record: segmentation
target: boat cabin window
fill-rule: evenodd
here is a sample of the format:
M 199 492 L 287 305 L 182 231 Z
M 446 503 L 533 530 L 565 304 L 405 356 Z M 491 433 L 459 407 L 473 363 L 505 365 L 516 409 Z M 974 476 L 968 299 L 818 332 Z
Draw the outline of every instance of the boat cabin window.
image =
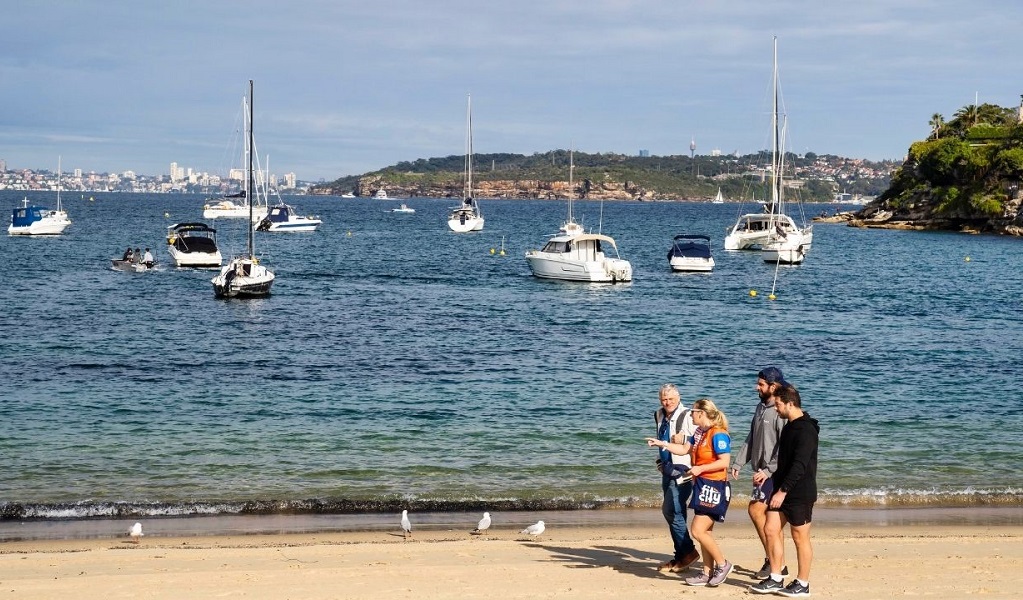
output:
M 544 247 L 542 251 L 549 253 L 564 253 L 570 251 L 570 242 L 553 241 L 549 241 Z

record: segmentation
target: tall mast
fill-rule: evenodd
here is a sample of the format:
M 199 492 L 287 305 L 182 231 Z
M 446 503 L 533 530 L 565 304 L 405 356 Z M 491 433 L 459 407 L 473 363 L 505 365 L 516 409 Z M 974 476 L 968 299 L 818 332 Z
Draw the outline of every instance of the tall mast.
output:
M 778 76 L 777 53 L 777 35 L 773 39 L 773 70 L 772 85 L 773 99 L 772 122 L 772 172 L 771 213 L 773 216 L 779 208 L 778 203 L 780 199 L 780 192 L 779 188 L 780 180 L 779 166 L 780 160 L 778 154 L 780 143 L 779 137 L 778 98 Z
M 466 172 L 466 183 L 465 198 L 472 198 L 473 191 L 472 172 L 472 155 L 473 151 L 472 144 L 471 105 L 471 94 L 467 94 L 467 123 L 466 156 L 465 162 Z
M 60 199 L 61 185 L 61 157 L 59 154 L 58 159 L 57 182 L 57 211 L 61 211 L 61 203 Z
M 254 139 L 253 130 L 253 115 L 254 111 L 253 102 L 253 82 L 250 78 L 248 128 L 248 137 L 247 141 L 248 151 L 247 179 L 246 177 L 247 192 L 246 195 L 249 206 L 248 235 L 247 246 L 250 259 L 254 257 L 253 230 L 253 207 L 254 201 L 253 160 Z

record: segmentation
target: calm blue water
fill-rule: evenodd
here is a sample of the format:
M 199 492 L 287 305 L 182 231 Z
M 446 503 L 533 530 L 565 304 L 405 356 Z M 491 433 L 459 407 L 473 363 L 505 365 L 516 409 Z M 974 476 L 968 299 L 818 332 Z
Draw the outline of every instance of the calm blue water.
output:
M 169 268 L 164 240 L 167 224 L 201 218 L 201 196 L 66 193 L 64 201 L 74 223 L 64 236 L 49 239 L 0 236 L 2 335 L 0 343 L 0 455 L 4 456 L 0 508 L 4 518 L 145 514 L 374 511 L 409 505 L 422 509 L 583 507 L 611 503 L 654 505 L 660 495 L 653 451 L 645 447 L 661 383 L 676 382 L 686 403 L 703 396 L 714 398 L 730 417 L 737 443 L 744 439 L 755 402 L 755 372 L 775 364 L 802 390 L 804 405 L 822 426 L 820 485 L 827 500 L 855 504 L 1020 503 L 1018 474 L 1023 454 L 1021 240 L 986 236 L 867 230 L 818 223 L 808 263 L 778 270 L 775 302 L 767 299 L 776 270 L 754 253 L 716 253 L 713 275 L 672 274 L 665 257 L 674 233 L 709 233 L 718 249 L 739 205 L 605 203 L 603 232 L 613 235 L 636 271 L 633 284 L 610 286 L 547 282 L 532 278 L 522 254 L 540 245 L 565 217 L 563 202 L 483 201 L 488 227 L 477 235 L 451 234 L 444 225 L 449 200 L 411 199 L 416 215 L 387 214 L 396 201 L 295 197 L 300 212 L 320 214 L 326 225 L 316 234 L 257 234 L 257 250 L 278 275 L 271 298 L 227 302 L 214 299 L 209 272 Z M 152 247 L 163 267 L 142 275 L 112 271 L 108 262 L 127 246 Z M 243 223 L 218 222 L 225 256 L 245 248 Z M 582 201 L 576 207 L 587 227 L 597 228 L 601 205 Z M 0 192 L 6 212 L 20 202 L 21 193 Z

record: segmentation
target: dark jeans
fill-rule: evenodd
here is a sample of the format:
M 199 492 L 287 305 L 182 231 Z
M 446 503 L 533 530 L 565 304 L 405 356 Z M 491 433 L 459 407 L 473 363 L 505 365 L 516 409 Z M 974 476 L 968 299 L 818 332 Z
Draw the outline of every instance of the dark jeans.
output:
M 668 524 L 674 547 L 674 560 L 680 560 L 695 550 L 695 545 L 687 529 L 686 514 L 686 508 L 692 489 L 692 480 L 677 484 L 674 478 L 662 476 L 662 488 L 663 494 L 662 513 Z

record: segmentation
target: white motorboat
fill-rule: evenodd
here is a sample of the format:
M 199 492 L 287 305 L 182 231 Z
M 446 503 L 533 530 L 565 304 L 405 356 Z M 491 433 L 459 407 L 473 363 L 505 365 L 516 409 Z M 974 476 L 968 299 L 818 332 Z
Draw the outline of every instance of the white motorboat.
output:
M 348 199 L 354 198 L 356 197 L 354 193 L 348 192 L 340 195 L 341 198 Z
M 298 215 L 293 206 L 286 204 L 282 202 L 271 207 L 267 216 L 260 221 L 256 227 L 257 231 L 282 232 L 313 232 L 322 224 L 322 220 L 315 216 L 308 216 Z
M 466 152 L 464 166 L 464 187 L 462 205 L 453 208 L 449 216 L 448 223 L 449 228 L 455 232 L 462 232 L 479 231 L 484 228 L 485 220 L 476 199 L 473 195 L 472 134 L 471 111 L 471 96 L 469 96 L 467 104 L 467 125 Z
M 403 203 L 397 208 L 392 208 L 390 212 L 394 213 L 409 214 L 415 214 L 416 210 L 407 206 L 407 204 Z
M 673 237 L 673 244 L 667 255 L 669 263 L 673 271 L 682 272 L 711 272 L 716 264 L 711 254 L 710 237 L 703 235 L 692 235 L 680 234 Z
M 615 241 L 609 236 L 598 234 L 586 234 L 582 226 L 574 221 L 573 206 L 574 189 L 573 182 L 574 160 L 570 149 L 568 208 L 567 220 L 561 225 L 558 233 L 551 237 L 542 249 L 527 251 L 526 258 L 533 275 L 539 278 L 604 283 L 628 282 L 632 280 L 632 266 L 628 261 L 620 258 Z M 607 255 L 604 250 L 607 245 L 614 253 L 613 257 Z
M 600 283 L 628 282 L 632 280 L 632 268 L 630 262 L 620 258 L 615 241 L 609 236 L 598 234 L 580 234 L 554 235 L 542 249 L 527 251 L 526 259 L 534 276 L 539 278 Z M 608 256 L 604 251 L 608 248 L 614 252 L 614 256 Z
M 373 195 L 374 199 L 385 199 L 383 200 L 389 199 L 387 192 L 382 188 L 377 190 L 377 192 Z
M 262 297 L 269 295 L 276 275 L 260 263 L 255 255 L 254 240 L 254 223 L 251 217 L 248 223 L 247 254 L 231 259 L 211 281 L 216 298 Z M 253 81 L 249 80 L 249 110 L 247 125 L 247 165 L 246 190 L 255 191 L 255 183 L 253 165 L 253 113 L 251 109 L 253 104 Z M 253 212 L 253 205 L 249 202 L 249 209 Z
M 180 223 L 169 226 L 167 238 L 168 252 L 178 267 L 220 267 L 223 261 L 222 255 L 217 245 L 216 238 L 216 229 L 200 222 Z
M 60 235 L 71 223 L 67 213 L 61 207 L 61 187 L 60 180 L 61 176 L 60 157 L 58 161 L 56 210 L 50 208 L 29 203 L 27 197 L 23 198 L 22 206 L 13 209 L 11 222 L 8 228 L 9 235 Z
M 724 250 L 764 249 L 778 241 L 784 241 L 784 245 L 804 255 L 810 249 L 812 242 L 812 225 L 798 226 L 792 218 L 785 213 L 785 201 L 783 181 L 784 163 L 784 155 L 782 127 L 779 117 L 779 96 L 777 52 L 777 37 L 774 41 L 773 68 L 772 158 L 771 163 L 771 197 L 763 212 L 740 215 L 724 240 Z M 779 260 L 776 254 L 771 262 Z

